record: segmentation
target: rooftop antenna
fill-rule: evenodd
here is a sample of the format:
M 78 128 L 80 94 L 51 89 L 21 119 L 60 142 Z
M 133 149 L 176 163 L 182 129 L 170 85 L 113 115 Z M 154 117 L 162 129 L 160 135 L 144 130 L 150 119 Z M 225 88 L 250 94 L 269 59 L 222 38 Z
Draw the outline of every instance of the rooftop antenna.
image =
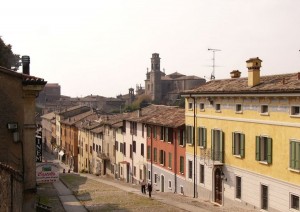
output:
M 215 52 L 218 51 L 222 51 L 219 49 L 214 49 L 208 48 L 208 51 L 212 51 L 213 53 L 213 59 L 212 57 L 213 62 L 213 66 L 211 67 L 213 67 L 213 71 L 212 71 L 210 79 L 213 80 L 215 79 Z

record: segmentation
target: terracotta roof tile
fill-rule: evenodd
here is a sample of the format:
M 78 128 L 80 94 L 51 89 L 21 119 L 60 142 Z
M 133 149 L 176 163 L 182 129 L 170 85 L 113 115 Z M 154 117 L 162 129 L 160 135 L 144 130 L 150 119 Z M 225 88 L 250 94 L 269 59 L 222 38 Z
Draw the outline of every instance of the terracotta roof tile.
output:
M 230 79 L 216 80 L 210 81 L 202 85 L 195 89 L 186 91 L 181 94 L 197 94 L 195 93 L 204 94 L 233 94 L 231 93 L 248 94 L 281 93 L 296 93 L 300 92 L 300 80 L 298 79 L 299 73 L 292 73 L 290 74 L 273 75 L 265 76 L 261 76 L 259 84 L 255 86 L 251 87 L 248 86 L 248 78 L 236 78 Z

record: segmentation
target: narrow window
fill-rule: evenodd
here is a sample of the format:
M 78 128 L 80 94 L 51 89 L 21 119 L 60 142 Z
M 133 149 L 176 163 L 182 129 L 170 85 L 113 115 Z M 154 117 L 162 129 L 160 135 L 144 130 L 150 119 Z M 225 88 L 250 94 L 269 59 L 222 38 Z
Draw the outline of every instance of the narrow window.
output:
M 236 177 L 236 197 L 237 199 L 241 199 L 241 194 L 242 190 L 241 185 L 241 177 L 237 176 Z
M 147 146 L 147 159 L 150 160 L 151 158 L 151 147 L 149 146 Z
M 205 108 L 204 103 L 200 103 L 200 110 L 203 111 L 204 111 Z
M 154 162 L 157 162 L 157 148 L 154 148 L 153 152 L 154 154 Z
M 154 177 L 154 182 L 156 185 L 157 181 L 157 174 L 155 172 Z
M 180 173 L 183 174 L 184 172 L 184 157 L 182 156 L 180 156 Z
M 130 146 L 130 158 L 132 158 L 132 154 L 133 152 L 132 149 L 133 151 L 132 145 L 131 143 Z
M 136 166 L 134 166 L 134 177 L 136 177 Z
M 169 179 L 168 184 L 168 188 L 171 189 L 172 185 L 171 181 Z
M 204 175 L 205 177 L 204 169 L 204 165 L 200 164 L 200 183 L 204 184 Z
M 168 168 L 170 168 L 171 170 L 172 166 L 172 154 L 173 153 L 169 152 L 169 156 L 168 159 L 169 157 L 168 164 Z
M 189 160 L 188 163 L 188 175 L 189 179 L 192 179 L 192 175 L 193 169 L 192 164 L 193 166 L 193 162 Z
M 144 156 L 144 145 L 145 144 L 141 143 L 141 156 Z
M 261 208 L 265 210 L 268 210 L 268 186 L 264 185 L 261 185 Z
M 133 152 L 136 153 L 136 141 L 133 141 Z
M 197 145 L 200 146 L 202 148 L 206 148 L 206 128 L 200 127 L 199 126 L 198 131 L 197 142 L 198 140 Z
M 236 113 L 241 113 L 242 111 L 242 105 L 240 104 L 236 104 Z
M 291 208 L 296 210 L 300 210 L 299 203 L 299 196 L 298 196 L 291 194 Z
M 191 110 L 193 109 L 193 104 L 194 103 L 190 102 L 188 104 L 188 109 Z
M 215 110 L 218 112 L 221 111 L 221 104 L 216 104 L 215 106 Z

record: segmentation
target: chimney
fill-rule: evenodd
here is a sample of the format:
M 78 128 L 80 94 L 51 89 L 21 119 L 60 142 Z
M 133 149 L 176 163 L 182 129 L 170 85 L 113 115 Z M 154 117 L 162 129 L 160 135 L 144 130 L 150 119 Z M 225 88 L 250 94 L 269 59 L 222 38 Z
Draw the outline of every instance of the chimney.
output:
M 142 109 L 140 107 L 137 111 L 138 115 L 138 119 L 139 118 L 142 116 Z
M 249 87 L 253 87 L 259 84 L 260 82 L 260 69 L 262 60 L 261 60 L 257 57 L 255 58 L 250 58 L 250 59 L 246 61 L 248 70 L 248 85 Z
M 241 72 L 238 70 L 232 70 L 234 71 L 230 72 L 231 78 L 240 78 Z
M 23 56 L 22 57 L 22 62 L 23 70 L 23 74 L 31 75 L 30 74 L 30 64 L 29 66 L 30 62 L 30 57 L 25 55 Z

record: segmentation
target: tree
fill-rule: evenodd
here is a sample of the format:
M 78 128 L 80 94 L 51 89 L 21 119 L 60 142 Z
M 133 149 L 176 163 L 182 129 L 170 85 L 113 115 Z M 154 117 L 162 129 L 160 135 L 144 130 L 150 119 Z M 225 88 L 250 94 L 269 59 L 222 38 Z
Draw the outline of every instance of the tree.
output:
M 10 44 L 6 45 L 0 35 L 0 66 L 4 67 L 9 69 L 18 70 L 19 66 L 21 65 L 20 62 L 20 55 L 14 54 L 12 51 L 12 47 Z

